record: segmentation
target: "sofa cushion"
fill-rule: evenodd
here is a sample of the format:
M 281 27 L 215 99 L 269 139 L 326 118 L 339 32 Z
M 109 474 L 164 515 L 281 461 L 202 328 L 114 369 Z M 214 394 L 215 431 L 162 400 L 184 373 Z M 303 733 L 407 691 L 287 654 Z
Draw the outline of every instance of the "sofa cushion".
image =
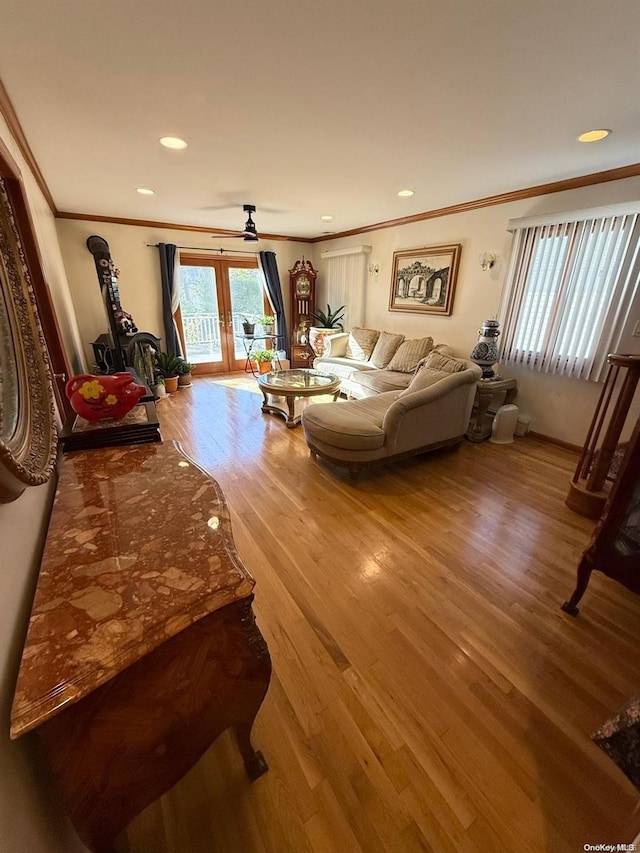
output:
M 358 450 L 373 450 L 382 448 L 386 434 L 382 428 L 382 422 L 389 406 L 389 401 L 384 399 L 380 402 L 378 396 L 355 401 L 330 403 L 316 403 L 307 407 L 303 412 L 302 421 L 306 434 L 313 444 L 314 437 L 324 443 L 335 447 Z
M 362 361 L 368 361 L 378 340 L 380 333 L 378 330 L 368 329 L 359 327 L 355 327 L 350 331 L 347 344 L 346 355 L 347 358 Z
M 469 363 L 465 360 L 456 358 L 437 352 L 432 352 L 424 359 L 422 367 L 449 374 L 460 372 L 469 368 Z
M 393 357 L 388 365 L 388 370 L 410 373 L 414 371 L 419 361 L 425 357 L 433 348 L 433 337 L 426 337 L 421 339 L 407 340 L 401 343 Z
M 399 347 L 405 339 L 405 335 L 381 331 L 370 358 L 371 363 L 377 368 L 382 369 L 386 368 Z
M 376 372 L 372 365 L 367 362 L 350 361 L 343 357 L 339 357 L 335 359 L 316 359 L 314 362 L 314 369 L 323 374 L 333 374 L 337 376 L 342 380 L 349 379 L 354 371 L 357 370 Z
M 411 380 L 411 374 L 388 370 L 374 370 L 365 371 L 355 371 L 351 376 L 352 382 L 357 384 L 368 391 L 375 393 L 382 393 L 388 391 L 399 391 L 405 389 Z
M 406 388 L 398 397 L 402 397 L 408 394 L 425 389 L 431 386 L 445 378 L 450 374 L 424 366 L 415 373 L 409 384 Z

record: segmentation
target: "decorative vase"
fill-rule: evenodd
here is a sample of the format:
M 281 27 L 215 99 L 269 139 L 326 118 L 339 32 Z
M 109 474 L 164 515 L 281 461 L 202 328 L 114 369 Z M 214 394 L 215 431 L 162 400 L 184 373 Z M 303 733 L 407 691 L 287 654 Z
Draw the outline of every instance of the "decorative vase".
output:
M 164 377 L 164 383 L 167 393 L 172 393 L 176 392 L 178 388 L 179 376 L 175 375 L 170 377 Z
M 486 320 L 478 332 L 480 336 L 469 357 L 474 362 L 483 369 L 482 378 L 487 379 L 495 378 L 495 373 L 492 367 L 499 359 L 499 354 L 497 342 L 497 338 L 501 332 L 498 331 L 500 323 L 496 320 Z
M 146 387 L 136 384 L 130 373 L 121 372 L 109 375 L 77 375 L 68 380 L 65 387 L 66 394 L 74 411 L 82 417 L 91 422 L 112 418 L 121 419 L 134 407 L 146 392 Z
M 338 328 L 310 327 L 308 338 L 310 346 L 318 357 L 323 355 L 325 348 L 325 338 L 341 333 L 342 330 Z
M 270 325 L 264 325 L 262 326 L 263 330 L 263 333 L 268 336 L 270 336 L 274 334 L 274 325 L 272 324 Z

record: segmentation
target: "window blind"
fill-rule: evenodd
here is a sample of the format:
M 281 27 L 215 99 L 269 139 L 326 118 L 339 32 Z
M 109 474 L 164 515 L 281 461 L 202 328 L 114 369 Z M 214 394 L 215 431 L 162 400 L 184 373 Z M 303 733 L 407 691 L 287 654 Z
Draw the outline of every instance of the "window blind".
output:
M 502 360 L 508 363 L 525 365 L 535 370 L 594 380 L 603 378 L 606 368 L 606 355 L 617 348 L 638 287 L 639 259 L 640 213 L 633 213 L 516 228 L 501 313 L 503 322 Z

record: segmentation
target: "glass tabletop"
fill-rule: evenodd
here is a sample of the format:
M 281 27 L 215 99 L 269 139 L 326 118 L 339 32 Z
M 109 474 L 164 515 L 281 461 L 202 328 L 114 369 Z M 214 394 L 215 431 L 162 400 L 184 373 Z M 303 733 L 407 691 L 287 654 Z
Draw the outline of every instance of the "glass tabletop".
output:
M 284 388 L 323 388 L 334 384 L 340 378 L 332 374 L 326 374 L 310 369 L 293 369 L 287 370 L 273 371 L 258 377 L 258 382 L 266 385 Z

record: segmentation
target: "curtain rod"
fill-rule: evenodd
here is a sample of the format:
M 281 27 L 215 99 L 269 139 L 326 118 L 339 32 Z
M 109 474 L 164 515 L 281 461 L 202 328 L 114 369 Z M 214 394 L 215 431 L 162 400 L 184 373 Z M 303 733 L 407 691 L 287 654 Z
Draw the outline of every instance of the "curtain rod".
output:
M 198 247 L 176 246 L 176 248 L 184 250 L 203 251 L 210 251 L 222 254 L 226 253 L 229 254 L 240 254 L 257 255 L 260 253 L 244 250 L 236 250 L 208 247 Z M 146 244 L 147 247 L 157 248 L 160 244 Z

